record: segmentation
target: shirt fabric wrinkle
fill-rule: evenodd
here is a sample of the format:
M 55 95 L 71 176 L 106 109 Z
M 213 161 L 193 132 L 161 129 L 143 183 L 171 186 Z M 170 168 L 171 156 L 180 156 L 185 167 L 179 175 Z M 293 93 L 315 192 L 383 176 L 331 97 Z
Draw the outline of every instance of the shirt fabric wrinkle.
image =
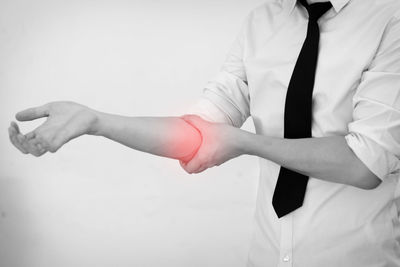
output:
M 365 190 L 341 184 L 333 183 L 310 177 L 304 202 L 302 207 L 278 220 L 271 204 L 272 195 L 280 166 L 266 159 L 260 159 L 260 176 L 254 225 L 254 231 L 248 258 L 248 266 L 333 267 L 400 267 L 400 190 L 399 178 L 400 172 L 400 26 L 400 0 L 332 0 L 333 8 L 318 20 L 321 29 L 319 54 L 313 96 L 313 116 L 312 137 L 330 136 L 334 133 L 343 136 L 352 152 L 383 182 L 374 190 Z M 240 127 L 251 114 L 257 134 L 283 138 L 283 116 L 287 86 L 306 34 L 308 14 L 295 0 L 271 0 L 253 10 L 246 18 L 216 79 L 207 84 L 204 94 L 190 112 L 215 122 L 226 123 Z M 392 210 L 397 206 L 398 212 Z

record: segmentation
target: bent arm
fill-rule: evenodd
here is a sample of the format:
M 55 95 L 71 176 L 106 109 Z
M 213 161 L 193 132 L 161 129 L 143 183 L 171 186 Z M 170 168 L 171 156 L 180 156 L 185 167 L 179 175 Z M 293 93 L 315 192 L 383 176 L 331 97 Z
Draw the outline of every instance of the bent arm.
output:
M 242 148 L 246 154 L 254 155 L 271 160 L 280 165 L 308 176 L 317 178 L 322 180 L 350 185 L 364 189 L 372 189 L 376 187 L 380 184 L 380 179 L 367 168 L 349 147 L 343 136 L 324 137 L 318 138 L 290 139 L 271 138 L 271 137 L 244 132 L 240 133 Z
M 199 117 L 194 115 L 183 116 L 186 121 L 201 132 L 202 136 L 202 145 L 196 154 L 188 163 L 183 165 L 184 169 L 190 173 L 198 173 L 208 168 L 222 164 L 226 161 L 241 155 L 245 154 L 257 156 L 274 162 L 277 164 L 311 177 L 327 181 L 355 186 L 364 189 L 372 189 L 379 185 L 381 180 L 358 158 L 348 145 L 344 136 L 338 136 L 314 138 L 292 139 L 276 138 L 253 133 L 224 124 L 217 124 L 205 121 Z

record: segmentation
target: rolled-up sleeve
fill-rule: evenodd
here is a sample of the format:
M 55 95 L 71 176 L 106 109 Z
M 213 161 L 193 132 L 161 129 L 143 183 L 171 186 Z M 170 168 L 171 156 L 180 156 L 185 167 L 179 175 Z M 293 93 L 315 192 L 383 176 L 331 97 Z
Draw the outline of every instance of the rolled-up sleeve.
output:
M 361 81 L 353 98 L 353 121 L 348 125 L 349 133 L 345 138 L 349 146 L 360 160 L 377 176 L 382 180 L 392 174 L 398 174 L 400 170 L 400 164 L 399 160 L 400 156 L 400 15 L 393 18 L 388 24 L 383 35 L 382 40 L 376 54 L 367 70 L 363 73 Z
M 189 113 L 198 115 L 207 120 L 214 122 L 227 123 L 236 127 L 240 127 L 250 115 L 249 108 L 249 92 L 247 78 L 245 68 L 243 61 L 244 48 L 246 36 L 246 29 L 251 17 L 250 13 L 245 20 L 220 70 L 214 79 L 208 82 L 204 88 L 202 97 L 197 102 L 194 106 L 189 109 Z

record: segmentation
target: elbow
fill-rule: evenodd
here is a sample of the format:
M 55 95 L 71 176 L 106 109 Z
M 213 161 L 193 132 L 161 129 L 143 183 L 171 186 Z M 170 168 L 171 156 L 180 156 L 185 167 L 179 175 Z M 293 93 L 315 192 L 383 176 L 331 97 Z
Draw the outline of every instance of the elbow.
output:
M 351 185 L 364 190 L 372 190 L 378 187 L 382 181 L 378 176 L 373 173 L 367 165 L 362 161 L 360 159 L 355 153 L 350 150 L 349 149 L 351 157 L 346 159 L 347 165 L 345 168 L 349 171 L 348 174 L 351 178 Z
M 179 137 L 177 143 L 178 143 L 176 147 L 175 146 L 176 152 L 179 156 L 177 158 L 182 161 L 186 162 L 190 161 L 197 152 L 200 147 L 202 142 L 202 138 L 201 134 L 197 129 L 190 125 L 185 122 L 182 123 L 184 123 L 180 130 L 180 134 L 178 134 Z
M 353 177 L 355 177 L 354 186 L 355 186 L 361 189 L 368 190 L 372 190 L 376 188 L 380 185 L 381 181 L 381 179 L 371 172 L 367 167 L 363 166 L 362 168 L 358 168 L 357 174 Z

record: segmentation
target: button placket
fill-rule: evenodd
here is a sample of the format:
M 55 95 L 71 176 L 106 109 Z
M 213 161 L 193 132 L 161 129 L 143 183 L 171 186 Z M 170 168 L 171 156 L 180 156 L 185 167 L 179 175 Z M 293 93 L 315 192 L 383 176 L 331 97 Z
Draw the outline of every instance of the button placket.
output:
M 281 221 L 281 226 L 280 247 L 280 253 L 278 266 L 281 267 L 292 267 L 293 265 L 292 253 L 293 243 L 292 244 L 293 237 L 292 239 L 293 233 L 293 216 L 292 214 L 288 214 L 280 219 Z

